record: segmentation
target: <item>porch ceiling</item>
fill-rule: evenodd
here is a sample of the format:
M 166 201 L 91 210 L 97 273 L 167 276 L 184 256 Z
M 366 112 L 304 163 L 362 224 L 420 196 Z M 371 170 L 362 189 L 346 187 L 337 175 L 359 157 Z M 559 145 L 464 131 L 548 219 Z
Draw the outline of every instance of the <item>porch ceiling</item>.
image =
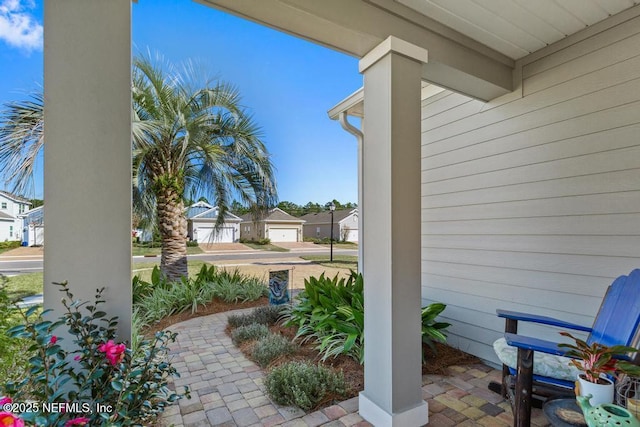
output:
M 640 0 L 462 0 L 395 0 L 400 3 L 419 13 L 429 17 L 513 59 L 519 59 L 635 5 L 639 4 Z
M 625 10 L 640 5 L 640 0 L 385 0 L 193 0 L 360 58 L 383 40 L 392 35 L 428 50 L 430 62 L 424 66 L 423 79 L 437 85 L 486 101 L 513 91 L 515 62 Z

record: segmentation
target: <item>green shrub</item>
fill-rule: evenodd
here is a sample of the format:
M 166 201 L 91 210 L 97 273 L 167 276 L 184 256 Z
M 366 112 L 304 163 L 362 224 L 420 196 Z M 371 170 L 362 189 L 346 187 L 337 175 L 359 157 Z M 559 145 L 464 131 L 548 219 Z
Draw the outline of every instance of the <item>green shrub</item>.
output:
M 0 242 L 0 249 L 12 249 L 17 248 L 21 246 L 21 241 L 2 241 L 4 242 Z
M 281 356 L 291 354 L 295 352 L 297 347 L 284 336 L 277 334 L 268 334 L 268 335 L 260 339 L 255 345 L 252 351 L 252 357 L 257 364 L 264 368 L 269 365 L 272 361 Z
M 228 316 L 228 322 L 231 327 L 235 328 L 256 323 L 270 326 L 275 324 L 282 315 L 282 306 L 268 305 L 270 306 L 264 306 L 258 307 L 249 313 L 243 314 L 236 314 Z
M 153 290 L 149 295 L 142 298 L 133 308 L 139 308 L 141 317 L 145 324 L 152 324 L 167 316 L 174 314 L 177 310 L 174 303 L 173 295 L 169 289 L 158 287 Z
M 133 277 L 133 290 L 134 306 L 139 309 L 141 323 L 149 325 L 167 316 L 189 310 L 194 314 L 198 308 L 214 298 L 218 298 L 226 302 L 236 303 L 256 300 L 263 296 L 268 295 L 268 287 L 259 279 L 244 275 L 237 270 L 229 271 L 211 266 L 203 265 L 201 269 L 192 280 L 184 278 L 176 282 L 169 282 L 164 279 L 157 267 L 153 269 L 150 282 L 140 280 L 138 276 Z
M 231 337 L 234 344 L 238 345 L 246 341 L 258 340 L 268 335 L 269 333 L 269 328 L 264 325 L 255 323 L 244 326 L 239 327 L 233 331 Z
M 214 282 L 219 274 L 219 270 L 213 265 L 207 266 L 207 264 L 203 264 L 200 270 L 196 275 L 195 280 L 202 283 L 209 282 Z
M 447 335 L 443 332 L 452 324 L 444 322 L 436 322 L 435 318 L 444 311 L 446 305 L 442 303 L 434 303 L 422 308 L 422 342 L 426 344 L 435 352 L 436 351 L 434 342 L 446 343 Z
M 256 300 L 263 296 L 268 296 L 268 287 L 258 278 L 248 276 L 241 274 L 237 269 L 230 272 L 226 270 L 220 270 L 217 276 L 211 284 L 213 296 L 217 297 L 226 302 L 231 302 L 236 303 Z
M 325 367 L 303 362 L 289 362 L 274 368 L 267 376 L 265 384 L 268 395 L 275 402 L 281 405 L 296 406 L 306 411 L 310 411 L 329 399 L 345 396 L 346 388 L 345 381 L 342 372 L 337 373 Z
M 364 306 L 363 283 L 362 275 L 352 272 L 348 279 L 338 279 L 338 274 L 332 279 L 325 277 L 323 273 L 319 278 L 312 277 L 305 281 L 305 289 L 297 296 L 297 302 L 286 316 L 286 325 L 294 325 L 298 327 L 296 338 L 309 339 L 315 339 L 318 343 L 317 348 L 322 355 L 322 360 L 342 354 L 346 354 L 363 363 L 364 351 Z
M 169 379 L 180 376 L 168 358 L 169 351 L 168 344 L 175 341 L 176 335 L 168 332 L 157 332 L 153 340 L 138 342 L 138 352 L 115 342 L 118 322 L 116 317 L 109 318 L 100 308 L 104 288 L 96 291 L 94 302 L 82 302 L 74 298 L 66 283 L 60 283 L 61 290 L 64 294 L 62 301 L 65 311 L 56 321 L 44 320 L 44 312 L 35 317 L 38 307 L 32 307 L 22 314 L 24 323 L 7 330 L 11 338 L 19 338 L 29 341 L 34 355 L 29 360 L 30 368 L 21 381 L 0 381 L 0 394 L 11 397 L 16 402 L 31 400 L 40 403 L 40 407 L 31 412 L 16 414 L 30 425 L 62 426 L 75 424 L 82 414 L 85 424 L 92 425 L 126 426 L 131 425 L 152 425 L 167 405 L 189 394 L 188 389 L 183 393 L 172 391 L 168 386 Z M 112 407 L 108 412 L 50 412 L 42 405 L 46 402 L 86 402 L 92 406 Z M 66 338 L 57 338 L 56 329 L 65 324 L 74 346 L 62 347 L 59 342 Z
M 255 308 L 252 313 L 253 314 L 254 322 L 270 326 L 276 324 L 282 315 L 283 306 L 273 305 L 263 306 Z
M 246 326 L 254 323 L 252 313 L 245 314 L 235 314 L 229 315 L 227 320 L 230 327 L 235 329 L 242 326 Z
M 208 293 L 207 285 L 195 280 L 190 280 L 184 277 L 183 277 L 171 287 L 170 291 L 173 302 L 173 306 L 178 313 L 189 310 L 193 313 L 197 312 L 198 306 L 203 305 L 212 298 L 206 298 Z
M 0 378 L 4 381 L 15 381 L 21 378 L 27 370 L 28 366 L 28 359 L 33 355 L 33 351 L 28 351 L 31 343 L 27 340 L 16 338 L 10 338 L 7 333 L 9 329 L 20 324 L 21 317 L 18 311 L 12 303 L 8 295 L 7 288 L 7 281 L 6 277 L 0 274 Z
M 364 292 L 362 275 L 352 272 L 348 279 L 338 279 L 337 274 L 333 279 L 327 278 L 323 274 L 318 278 L 312 277 L 305 281 L 305 289 L 297 296 L 297 304 L 293 305 L 285 316 L 285 325 L 296 325 L 298 329 L 295 339 L 314 340 L 318 343 L 316 347 L 321 353 L 323 361 L 330 357 L 335 357 L 341 354 L 345 354 L 363 363 L 364 351 Z M 435 319 L 447 306 L 440 303 L 434 303 L 422 309 L 422 341 L 434 349 L 433 341 L 446 342 L 444 331 L 451 324 L 442 322 L 436 322 Z
M 145 281 L 140 279 L 139 275 L 135 275 L 132 280 L 133 303 L 135 304 L 141 301 L 142 298 L 149 295 L 157 288 L 163 288 L 167 289 L 171 287 L 172 284 L 165 279 L 162 274 L 159 267 L 155 265 L 152 271 L 150 282 Z
M 188 246 L 186 247 L 198 247 L 199 245 L 198 241 L 193 240 L 191 241 L 187 241 L 186 245 Z
M 267 245 L 271 243 L 271 242 L 270 238 L 261 238 L 263 239 L 259 239 L 256 243 L 260 245 Z

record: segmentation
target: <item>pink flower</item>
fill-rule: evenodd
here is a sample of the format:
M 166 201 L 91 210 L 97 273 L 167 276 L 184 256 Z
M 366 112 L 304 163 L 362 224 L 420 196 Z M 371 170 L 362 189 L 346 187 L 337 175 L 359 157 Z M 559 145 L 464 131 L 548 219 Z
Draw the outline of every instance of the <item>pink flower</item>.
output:
M 9 412 L 0 412 L 0 427 L 25 427 L 25 422 L 16 416 Z
M 105 356 L 109 361 L 112 365 L 116 365 L 123 360 L 126 347 L 124 344 L 115 344 L 111 339 L 109 341 L 98 346 L 98 350 L 105 353 Z
M 0 406 L 5 404 L 9 404 L 13 402 L 11 398 L 9 397 L 2 397 L 4 398 L 0 398 Z
M 74 426 L 83 426 L 87 424 L 90 420 L 89 418 L 85 417 L 79 417 L 70 420 L 65 423 L 65 427 Z
M 50 344 L 56 344 L 57 340 L 57 336 L 53 335 L 50 339 Z
M 81 360 L 82 356 L 80 355 L 76 355 L 74 358 L 75 361 L 77 361 Z

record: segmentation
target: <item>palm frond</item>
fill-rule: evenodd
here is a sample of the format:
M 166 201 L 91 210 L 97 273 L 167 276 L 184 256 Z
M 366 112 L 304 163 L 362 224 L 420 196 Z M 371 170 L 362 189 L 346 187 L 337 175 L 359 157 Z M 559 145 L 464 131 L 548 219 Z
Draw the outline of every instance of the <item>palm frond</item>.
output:
M 5 183 L 11 186 L 11 191 L 17 194 L 25 194 L 34 171 L 38 156 L 41 152 L 44 144 L 43 130 L 44 126 L 44 107 L 43 96 L 41 92 L 32 92 L 27 100 L 5 103 L 0 114 L 0 165 Z

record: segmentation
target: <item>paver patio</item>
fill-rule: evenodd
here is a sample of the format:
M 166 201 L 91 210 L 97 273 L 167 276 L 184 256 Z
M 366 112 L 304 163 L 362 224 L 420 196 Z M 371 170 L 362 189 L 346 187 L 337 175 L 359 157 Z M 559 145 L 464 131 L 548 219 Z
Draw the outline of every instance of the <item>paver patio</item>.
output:
M 172 360 L 181 377 L 174 381 L 176 387 L 186 385 L 190 386 L 192 398 L 182 400 L 167 409 L 160 422 L 162 426 L 190 427 L 211 426 L 280 426 L 293 427 L 332 426 L 369 426 L 358 414 L 358 401 L 357 397 L 309 414 L 293 407 L 283 407 L 274 403 L 266 396 L 263 383 L 264 375 L 260 368 L 245 357 L 226 334 L 227 316 L 232 313 L 248 312 L 252 309 L 247 309 L 195 318 L 173 325 L 168 329 L 179 333 L 172 350 Z M 454 426 L 511 426 L 513 421 L 509 404 L 498 395 L 488 390 L 487 386 L 490 381 L 499 379 L 500 372 L 483 364 L 449 367 L 451 376 L 427 375 L 423 376 L 423 395 L 429 406 L 429 426 L 437 427 Z M 545 426 L 549 425 L 540 410 L 533 409 L 532 426 Z

